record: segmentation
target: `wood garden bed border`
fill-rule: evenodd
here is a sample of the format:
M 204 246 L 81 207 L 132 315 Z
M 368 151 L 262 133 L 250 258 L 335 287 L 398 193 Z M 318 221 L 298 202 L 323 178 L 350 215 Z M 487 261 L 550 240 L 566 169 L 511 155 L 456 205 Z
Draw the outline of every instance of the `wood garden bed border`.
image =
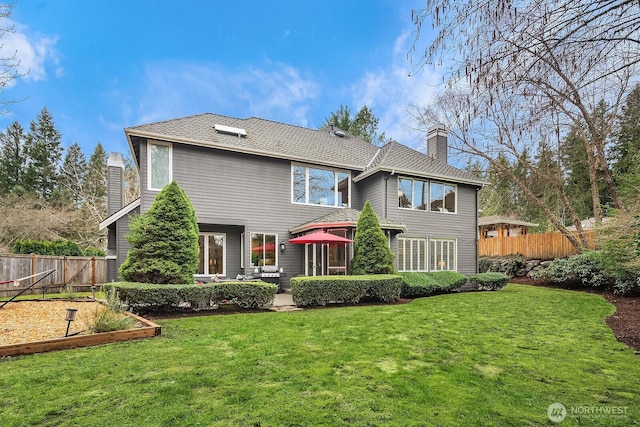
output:
M 22 343 L 4 345 L 0 346 L 0 357 L 4 357 L 30 354 L 98 345 L 157 336 L 161 335 L 161 326 L 153 322 L 136 315 L 130 312 L 123 313 L 140 323 L 144 326 L 133 329 L 124 330 L 56 338 L 45 340 Z

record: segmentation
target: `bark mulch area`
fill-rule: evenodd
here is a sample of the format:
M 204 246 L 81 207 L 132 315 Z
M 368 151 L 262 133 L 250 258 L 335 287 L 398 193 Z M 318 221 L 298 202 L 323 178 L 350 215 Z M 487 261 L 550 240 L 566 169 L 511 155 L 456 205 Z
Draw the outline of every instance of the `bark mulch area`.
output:
M 87 333 L 96 311 L 105 306 L 93 301 L 63 301 L 41 300 L 11 302 L 0 309 L 0 345 L 23 343 L 62 337 L 65 336 L 68 322 L 65 321 L 67 307 L 78 309 L 75 321 L 70 324 L 69 334 L 80 332 Z
M 587 289 L 582 288 L 573 290 L 587 292 L 601 295 L 610 303 L 616 307 L 616 312 L 606 320 L 608 325 L 612 330 L 617 340 L 640 352 L 640 296 L 619 296 L 612 293 L 596 289 Z M 538 281 L 528 278 L 513 278 L 510 282 L 515 283 L 566 289 L 566 288 L 550 283 Z

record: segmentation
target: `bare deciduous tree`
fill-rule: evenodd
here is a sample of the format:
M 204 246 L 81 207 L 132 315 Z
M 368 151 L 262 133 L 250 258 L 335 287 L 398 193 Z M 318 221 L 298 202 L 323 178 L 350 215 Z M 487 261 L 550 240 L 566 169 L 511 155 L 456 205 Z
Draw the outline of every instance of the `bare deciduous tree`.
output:
M 613 0 L 592 2 L 549 0 L 514 2 L 503 0 L 496 2 L 457 1 L 453 0 L 436 1 L 428 0 L 425 9 L 412 12 L 416 27 L 416 39 L 409 55 L 418 69 L 428 63 L 446 65 L 444 95 L 419 116 L 448 117 L 450 130 L 457 126 L 458 150 L 479 155 L 491 162 L 501 150 L 508 153 L 517 161 L 525 147 L 537 147 L 540 140 L 555 144 L 572 129 L 578 132 L 584 144 L 591 182 L 590 191 L 597 223 L 602 217 L 598 180 L 602 176 L 614 208 L 625 209 L 606 159 L 606 145 L 613 133 L 614 120 L 628 91 L 630 82 L 640 60 L 640 4 L 635 1 Z M 432 22 L 436 36 L 422 49 L 420 35 L 428 18 Z M 571 239 L 560 219 L 549 216 L 550 221 Z M 568 214 L 579 228 L 568 198 L 565 203 Z M 562 200 L 567 196 L 559 189 L 559 195 Z M 572 238 L 576 247 L 581 244 Z

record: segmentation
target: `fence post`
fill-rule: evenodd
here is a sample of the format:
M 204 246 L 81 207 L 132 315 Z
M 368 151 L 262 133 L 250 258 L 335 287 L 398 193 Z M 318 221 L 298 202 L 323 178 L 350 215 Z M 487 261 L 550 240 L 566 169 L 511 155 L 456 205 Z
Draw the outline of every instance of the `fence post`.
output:
M 35 278 L 32 276 L 35 275 L 35 254 L 32 253 L 31 256 L 31 276 L 32 274 L 31 282 L 32 286 L 34 284 Z M 35 293 L 33 287 L 31 290 L 32 295 L 33 294 Z
M 96 271 L 95 256 L 93 256 L 92 259 L 91 278 L 91 286 L 94 287 L 96 283 L 95 276 Z

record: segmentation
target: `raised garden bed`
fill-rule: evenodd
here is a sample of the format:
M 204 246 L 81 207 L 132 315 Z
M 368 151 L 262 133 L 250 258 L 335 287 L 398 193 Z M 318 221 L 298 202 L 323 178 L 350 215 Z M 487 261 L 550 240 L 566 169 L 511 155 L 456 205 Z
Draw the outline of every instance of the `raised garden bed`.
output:
M 86 331 L 90 318 L 101 303 L 91 300 L 60 301 L 44 300 L 11 302 L 0 311 L 0 357 L 22 355 L 103 344 L 114 342 L 157 336 L 161 334 L 161 326 L 127 311 L 123 314 L 136 320 L 136 328 L 126 330 L 97 333 L 90 333 Z M 65 313 L 67 308 L 75 308 L 79 310 L 76 320 L 70 324 L 70 335 L 81 330 L 81 334 L 65 337 L 67 324 L 64 320 Z

